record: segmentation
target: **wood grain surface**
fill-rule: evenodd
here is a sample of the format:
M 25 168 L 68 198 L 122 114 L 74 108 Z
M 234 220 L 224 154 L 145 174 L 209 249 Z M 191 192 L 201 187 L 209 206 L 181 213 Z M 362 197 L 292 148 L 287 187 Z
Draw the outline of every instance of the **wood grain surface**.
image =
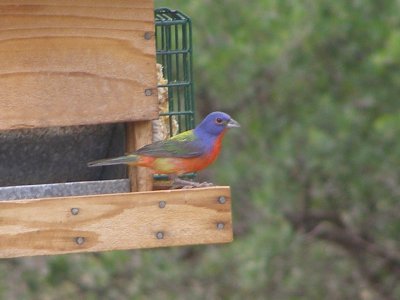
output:
M 154 30 L 153 0 L 108 0 L 79 1 L 24 0 L 2 1 L 0 7 L 0 129 L 5 129 L 92 124 L 155 119 L 159 116 L 156 96 L 157 90 Z M 151 95 L 145 95 L 146 88 L 153 91 Z M 147 32 L 151 39 L 144 39 Z
M 152 125 L 151 121 L 141 121 L 139 122 L 132 122 L 126 124 L 126 151 L 129 153 L 134 151 L 152 142 Z M 128 175 L 130 179 L 131 183 L 131 192 L 144 191 L 151 191 L 153 188 L 153 172 L 149 168 L 139 167 L 134 167 L 128 166 Z
M 159 191 L 108 195 L 22 200 L 0 202 L 0 257 L 5 258 L 11 257 L 97 251 L 174 246 L 182 245 L 232 242 L 231 196 L 229 187 L 212 187 L 199 189 Z M 221 204 L 218 200 L 220 196 L 225 197 Z M 160 201 L 165 201 L 165 207 L 160 206 Z M 72 209 L 78 210 L 77 214 L 72 213 Z

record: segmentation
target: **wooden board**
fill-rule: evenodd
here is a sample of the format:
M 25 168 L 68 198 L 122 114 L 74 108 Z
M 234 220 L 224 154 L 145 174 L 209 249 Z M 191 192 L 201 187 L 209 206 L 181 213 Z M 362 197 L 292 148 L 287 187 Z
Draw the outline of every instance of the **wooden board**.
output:
M 126 124 L 126 151 L 129 153 L 134 151 L 152 142 L 152 121 L 142 121 L 140 122 L 132 122 Z M 142 167 L 132 167 L 128 166 L 128 173 L 131 183 L 131 192 L 144 191 L 151 191 L 153 187 L 153 173 L 150 169 Z
M 73 125 L 148 120 L 158 118 L 156 66 L 155 52 L 153 0 L 94 0 L 90 1 L 72 0 L 20 0 L 6 1 L 0 0 L 0 130 L 7 129 Z
M 224 243 L 232 241 L 231 197 L 229 187 L 212 187 L 207 188 L 107 195 L 57 198 L 0 202 L 0 257 L 5 258 L 11 257 L 111 250 L 122 249 L 145 248 L 212 243 Z M 220 196 L 224 197 L 225 203 L 218 202 Z M 160 207 L 160 201 L 164 201 L 165 206 Z

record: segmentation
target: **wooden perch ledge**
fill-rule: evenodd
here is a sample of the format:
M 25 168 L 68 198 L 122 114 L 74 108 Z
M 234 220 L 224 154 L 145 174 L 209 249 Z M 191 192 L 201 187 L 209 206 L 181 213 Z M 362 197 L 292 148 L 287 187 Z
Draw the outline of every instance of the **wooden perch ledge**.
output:
M 208 188 L 103 195 L 22 200 L 0 202 L 0 257 L 4 258 L 37 255 L 44 255 L 68 253 L 171 246 L 212 243 L 224 243 L 232 241 L 231 195 L 229 187 L 212 187 Z

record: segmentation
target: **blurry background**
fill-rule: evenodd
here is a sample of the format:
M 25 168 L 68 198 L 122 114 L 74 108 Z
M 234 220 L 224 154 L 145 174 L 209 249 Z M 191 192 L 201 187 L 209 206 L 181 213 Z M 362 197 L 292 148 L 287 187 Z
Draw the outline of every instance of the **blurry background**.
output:
M 233 130 L 226 136 L 221 157 L 209 170 L 201 173 L 201 178 L 232 187 L 235 231 L 235 241 L 231 244 L 148 250 L 120 251 L 104 253 L 13 259 L 0 261 L 0 299 L 248 299 L 400 299 L 400 140 L 400 30 L 400 1 L 320 0 L 197 1 L 155 1 L 155 7 L 166 6 L 179 9 L 191 16 L 193 21 L 195 88 L 198 112 L 197 121 L 211 111 L 224 110 L 243 125 L 240 130 Z

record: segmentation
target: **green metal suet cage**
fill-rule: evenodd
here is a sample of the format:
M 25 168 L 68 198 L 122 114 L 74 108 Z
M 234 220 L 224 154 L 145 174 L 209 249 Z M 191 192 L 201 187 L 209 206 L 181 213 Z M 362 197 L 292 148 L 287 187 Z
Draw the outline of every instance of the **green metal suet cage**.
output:
M 171 136 L 172 134 L 172 118 L 178 121 L 179 128 L 178 132 L 182 132 L 188 130 L 193 129 L 195 124 L 194 119 L 194 103 L 192 73 L 192 28 L 190 18 L 181 12 L 167 8 L 159 8 L 155 10 L 156 46 L 157 62 L 163 66 L 163 75 L 167 82 L 158 86 L 160 89 L 164 87 L 168 89 L 168 93 L 169 111 L 161 114 L 163 116 L 168 116 Z
M 192 129 L 195 127 L 195 119 L 194 94 L 192 67 L 192 28 L 191 19 L 186 15 L 180 11 L 167 8 L 157 8 L 155 12 L 156 55 L 158 64 L 161 64 L 163 76 L 166 81 L 166 84 L 159 84 L 157 88 L 167 88 L 169 106 L 168 111 L 159 115 L 169 117 L 169 128 L 170 136 L 173 136 L 173 121 L 176 120 L 178 127 L 177 133 Z M 155 175 L 155 179 L 167 179 L 167 176 L 161 175 Z M 187 178 L 195 178 L 195 174 L 187 174 Z

